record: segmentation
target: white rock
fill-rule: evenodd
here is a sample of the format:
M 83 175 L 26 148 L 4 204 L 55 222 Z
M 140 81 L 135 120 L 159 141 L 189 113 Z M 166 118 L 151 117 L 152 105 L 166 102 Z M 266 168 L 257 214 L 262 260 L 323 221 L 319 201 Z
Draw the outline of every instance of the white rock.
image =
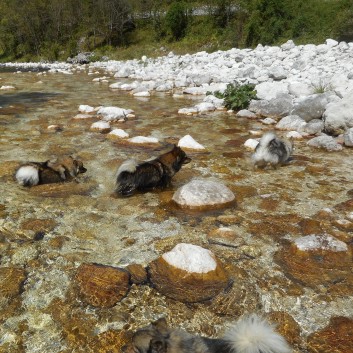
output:
M 140 136 L 136 136 L 129 139 L 128 140 L 129 142 L 138 144 L 151 143 L 159 143 L 159 140 L 157 138 L 151 137 Z
M 100 121 L 93 123 L 90 128 L 93 130 L 101 130 L 99 131 L 109 130 L 110 128 L 110 123 L 106 121 Z
M 170 251 L 162 255 L 162 258 L 172 266 L 181 269 L 190 273 L 206 273 L 215 270 L 217 266 L 217 261 L 216 263 L 215 257 L 212 252 L 199 246 L 191 244 L 183 243 L 179 243 Z
M 332 136 L 325 135 L 321 135 L 314 138 L 308 141 L 307 144 L 310 146 L 319 148 L 323 148 L 329 151 L 338 151 L 342 150 L 342 145 L 338 143 L 337 142 Z
M 191 135 L 186 135 L 179 140 L 178 145 L 179 147 L 183 148 L 199 150 L 204 150 L 205 148 L 205 147 L 194 140 Z
M 198 109 L 196 107 L 193 107 L 189 108 L 182 108 L 178 110 L 178 114 L 187 115 L 191 115 L 196 114 L 198 113 Z
M 286 135 L 286 137 L 290 139 L 290 138 L 295 139 L 303 139 L 302 133 L 301 135 L 299 132 L 295 131 L 289 131 Z
M 150 92 L 146 91 L 143 91 L 139 92 L 133 93 L 133 96 L 138 97 L 149 97 L 151 96 Z
M 91 106 L 87 105 L 80 105 L 78 109 L 79 112 L 84 113 L 90 113 L 95 111 L 95 108 Z
M 108 121 L 117 120 L 121 118 L 125 118 L 128 114 L 134 113 L 134 111 L 130 109 L 126 109 L 117 107 L 101 107 L 97 112 L 98 115 L 102 115 L 102 119 Z
M 95 116 L 90 114 L 78 114 L 74 116 L 73 119 L 90 119 L 95 118 Z
M 272 118 L 268 117 L 269 118 L 262 119 L 260 120 L 263 124 L 268 125 L 272 125 L 277 123 L 277 121 Z
M 283 130 L 298 130 L 302 128 L 306 125 L 306 124 L 305 120 L 296 115 L 290 115 L 283 118 L 277 123 L 276 128 L 276 129 Z
M 244 109 L 239 111 L 236 114 L 237 117 L 256 118 L 257 118 L 257 115 L 254 113 L 246 109 Z
M 195 107 L 198 111 L 200 113 L 214 111 L 216 108 L 213 103 L 206 102 L 202 102 L 198 104 Z
M 4 85 L 0 87 L 1 90 L 15 90 L 16 88 L 14 86 L 8 85 Z
M 249 139 L 245 141 L 244 146 L 247 148 L 251 150 L 255 150 L 257 146 L 259 143 L 259 141 L 255 139 Z
M 116 136 L 120 138 L 128 138 L 129 136 L 129 134 L 123 130 L 121 129 L 115 129 L 111 131 L 108 135 L 112 135 Z
M 186 207 L 210 207 L 220 205 L 234 201 L 235 197 L 232 191 L 221 182 L 217 180 L 209 179 L 194 179 L 190 182 L 184 185 L 175 192 L 173 196 L 174 201 L 181 206 Z
M 317 235 L 313 234 L 313 235 L 304 236 L 299 238 L 294 241 L 298 249 L 303 251 L 318 250 L 320 249 L 334 251 L 336 252 L 347 251 L 348 249 L 347 245 L 343 242 L 329 235 Z

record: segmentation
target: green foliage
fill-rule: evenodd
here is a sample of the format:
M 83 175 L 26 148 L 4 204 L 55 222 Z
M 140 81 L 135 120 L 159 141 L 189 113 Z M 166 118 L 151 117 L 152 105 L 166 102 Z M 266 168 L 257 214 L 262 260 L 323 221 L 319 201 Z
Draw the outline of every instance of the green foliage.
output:
M 171 32 L 172 37 L 176 40 L 180 40 L 185 34 L 188 22 L 187 11 L 185 4 L 182 2 L 173 2 L 170 7 L 165 17 L 165 21 L 167 29 Z
M 318 82 L 317 83 L 313 83 L 311 86 L 313 89 L 314 93 L 319 94 L 321 94 L 332 90 L 333 88 L 332 84 L 331 84 L 320 78 Z
M 228 84 L 226 89 L 223 93 L 219 91 L 213 93 L 216 97 L 224 99 L 225 105 L 227 109 L 237 110 L 246 109 L 249 105 L 249 104 L 252 99 L 256 99 L 256 95 L 257 93 L 255 89 L 255 84 L 244 84 L 242 85 L 236 82 L 235 84 Z M 212 94 L 209 92 L 207 92 L 207 95 Z

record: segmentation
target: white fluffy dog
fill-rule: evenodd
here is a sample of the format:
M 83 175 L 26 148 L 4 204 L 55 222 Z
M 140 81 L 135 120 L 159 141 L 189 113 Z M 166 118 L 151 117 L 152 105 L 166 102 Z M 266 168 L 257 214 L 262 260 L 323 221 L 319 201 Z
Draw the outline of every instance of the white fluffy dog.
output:
M 277 136 L 274 132 L 268 132 L 263 135 L 252 156 L 252 160 L 256 168 L 257 167 L 263 168 L 269 165 L 275 169 L 278 165 L 282 165 L 288 163 L 291 154 L 293 150 L 293 145 L 292 141 L 286 141 L 279 138 Z

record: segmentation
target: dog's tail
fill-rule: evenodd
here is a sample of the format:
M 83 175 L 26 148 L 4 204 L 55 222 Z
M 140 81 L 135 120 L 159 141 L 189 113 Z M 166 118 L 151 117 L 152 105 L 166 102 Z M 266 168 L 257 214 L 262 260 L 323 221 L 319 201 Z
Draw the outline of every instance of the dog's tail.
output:
M 291 349 L 283 337 L 274 331 L 274 327 L 272 326 L 266 321 L 258 316 L 253 314 L 253 315 L 243 318 L 234 324 L 226 334 L 223 339 L 226 340 L 231 347 L 234 353 L 290 353 Z
M 15 177 L 18 183 L 23 186 L 30 186 L 37 185 L 39 182 L 39 173 L 38 168 L 35 167 L 31 165 L 25 165 L 20 167 L 17 171 L 15 175 Z
M 269 146 L 273 140 L 277 140 L 278 138 L 276 134 L 274 132 L 270 131 L 268 132 L 267 132 L 261 137 L 260 142 L 260 143 L 262 147 Z
M 118 181 L 120 175 L 124 172 L 130 173 L 134 173 L 136 170 L 138 163 L 137 161 L 133 159 L 130 159 L 123 162 L 118 169 L 117 172 L 116 176 Z

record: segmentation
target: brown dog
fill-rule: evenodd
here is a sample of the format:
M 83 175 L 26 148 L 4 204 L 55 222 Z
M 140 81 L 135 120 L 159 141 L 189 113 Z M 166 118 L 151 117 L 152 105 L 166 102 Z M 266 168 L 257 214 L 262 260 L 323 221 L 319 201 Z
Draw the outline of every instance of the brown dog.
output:
M 16 179 L 19 184 L 25 186 L 32 186 L 40 184 L 46 184 L 67 181 L 71 180 L 81 173 L 85 173 L 87 170 L 83 165 L 82 161 L 74 159 L 70 156 L 64 156 L 54 160 L 49 160 L 45 162 L 29 162 L 20 166 L 17 170 L 15 176 Z
M 170 185 L 172 177 L 181 169 L 182 165 L 189 163 L 191 160 L 181 148 L 174 145 L 173 149 L 155 159 L 142 162 L 138 162 L 135 160 L 127 160 L 120 166 L 117 172 L 116 186 L 116 192 L 123 196 L 131 196 L 136 190 L 140 191 L 144 191 L 156 188 L 164 188 Z

